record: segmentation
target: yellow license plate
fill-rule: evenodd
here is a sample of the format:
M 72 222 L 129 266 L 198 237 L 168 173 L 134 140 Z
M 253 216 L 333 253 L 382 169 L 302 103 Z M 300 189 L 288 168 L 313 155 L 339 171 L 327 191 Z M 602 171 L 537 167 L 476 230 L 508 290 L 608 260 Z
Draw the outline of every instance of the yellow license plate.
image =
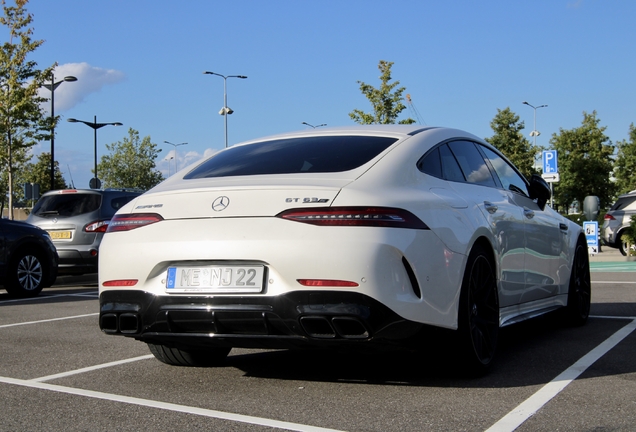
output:
M 64 239 L 71 239 L 71 231 L 49 231 L 50 236 L 53 240 Z

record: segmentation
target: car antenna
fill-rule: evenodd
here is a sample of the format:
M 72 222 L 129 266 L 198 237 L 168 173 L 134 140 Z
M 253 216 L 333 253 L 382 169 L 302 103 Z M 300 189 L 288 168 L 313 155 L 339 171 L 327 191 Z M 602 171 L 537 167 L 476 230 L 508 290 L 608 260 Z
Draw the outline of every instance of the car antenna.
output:
M 70 169 L 69 165 L 67 163 L 67 169 L 68 167 L 69 174 L 71 181 L 71 188 L 74 189 L 75 189 L 74 183 Z

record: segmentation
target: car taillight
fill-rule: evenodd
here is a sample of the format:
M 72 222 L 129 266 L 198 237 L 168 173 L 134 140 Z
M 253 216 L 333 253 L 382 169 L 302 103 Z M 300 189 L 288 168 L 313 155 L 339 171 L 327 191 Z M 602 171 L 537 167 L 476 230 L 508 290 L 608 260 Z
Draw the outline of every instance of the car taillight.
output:
M 612 215 L 608 214 L 605 214 L 604 219 L 605 220 L 615 220 L 615 219 Z
M 91 232 L 102 233 L 106 232 L 109 224 L 109 220 L 106 220 L 102 221 L 98 221 L 87 224 L 84 228 L 85 233 L 86 232 Z
M 316 279 L 315 279 L 296 279 L 300 284 L 304 286 L 319 287 L 356 287 L 360 285 L 357 282 L 341 280 Z
M 127 214 L 115 215 L 108 225 L 107 233 L 122 231 L 127 231 L 146 226 L 164 220 L 159 214 L 151 213 L 139 213 L 137 214 Z
M 123 279 L 121 280 L 114 280 L 106 281 L 102 283 L 102 286 L 109 287 L 124 286 L 122 287 L 135 286 L 139 280 L 135 279 Z
M 429 229 L 427 225 L 416 216 L 407 210 L 394 208 L 378 207 L 322 207 L 320 208 L 294 209 L 281 212 L 276 216 L 285 219 L 300 222 L 323 226 L 360 226 L 405 228 L 416 229 Z

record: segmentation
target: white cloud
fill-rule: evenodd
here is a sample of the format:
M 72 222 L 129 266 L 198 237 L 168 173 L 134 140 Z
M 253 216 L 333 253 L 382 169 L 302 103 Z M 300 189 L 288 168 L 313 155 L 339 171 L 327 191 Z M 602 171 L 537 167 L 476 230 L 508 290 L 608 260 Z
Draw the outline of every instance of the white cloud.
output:
M 86 63 L 67 63 L 56 67 L 54 72 L 55 80 L 58 81 L 62 79 L 66 76 L 73 76 L 77 78 L 77 82 L 70 82 L 61 84 L 55 91 L 55 112 L 59 112 L 70 109 L 84 101 L 86 97 L 93 93 L 99 92 L 104 86 L 118 83 L 124 80 L 125 76 L 123 72 L 111 69 L 105 69 L 92 66 Z M 39 94 L 43 97 L 50 98 L 50 91 L 46 89 L 41 89 Z M 51 104 L 44 103 L 44 108 L 48 111 Z

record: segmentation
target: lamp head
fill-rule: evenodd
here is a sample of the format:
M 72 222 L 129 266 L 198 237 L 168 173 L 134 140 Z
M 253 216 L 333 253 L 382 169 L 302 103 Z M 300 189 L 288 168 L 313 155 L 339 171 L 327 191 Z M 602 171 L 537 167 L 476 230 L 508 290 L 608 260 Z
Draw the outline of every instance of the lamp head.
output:
M 65 76 L 63 80 L 67 82 L 72 82 L 77 81 L 77 78 L 73 76 Z

